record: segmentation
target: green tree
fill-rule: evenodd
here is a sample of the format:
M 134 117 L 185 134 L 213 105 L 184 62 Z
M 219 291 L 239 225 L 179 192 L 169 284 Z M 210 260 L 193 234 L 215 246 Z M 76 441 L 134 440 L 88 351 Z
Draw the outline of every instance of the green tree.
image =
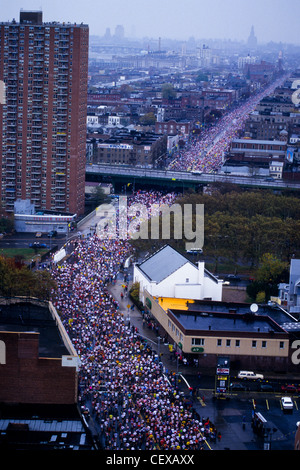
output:
M 92 202 L 93 206 L 97 207 L 100 206 L 100 205 L 108 202 L 108 198 L 104 191 L 104 189 L 99 185 L 93 189 L 91 196 L 92 196 Z
M 272 295 L 276 296 L 278 293 L 278 284 L 281 282 L 287 282 L 288 278 L 288 270 L 289 266 L 288 263 L 282 261 L 272 254 L 270 253 L 264 253 L 260 260 L 259 266 L 257 269 L 255 277 L 255 281 L 247 287 L 247 292 L 249 296 L 253 299 L 257 299 L 258 295 L 262 296 L 262 291 L 265 295 L 265 299 L 268 300 Z
M 140 123 L 143 125 L 154 125 L 156 121 L 156 118 L 153 112 L 150 112 L 140 117 Z
M 0 296 L 27 296 L 36 297 L 43 300 L 49 299 L 51 294 L 52 289 L 55 289 L 56 283 L 48 271 L 31 271 L 24 265 L 17 263 L 12 259 L 0 256 Z
M 169 83 L 166 83 L 162 85 L 162 97 L 165 99 L 172 99 L 176 98 L 176 90 L 175 90 L 173 85 Z
M 256 296 L 256 302 L 259 303 L 264 303 L 266 300 L 266 293 L 263 291 L 259 291 Z
M 261 282 L 273 284 L 279 282 L 283 274 L 288 268 L 288 263 L 283 262 L 271 253 L 265 253 L 261 258 L 259 267 L 256 274 L 256 279 Z
M 202 82 L 200 81 L 208 82 L 209 80 L 208 75 L 205 73 L 200 71 L 197 76 L 195 80 L 197 82 Z

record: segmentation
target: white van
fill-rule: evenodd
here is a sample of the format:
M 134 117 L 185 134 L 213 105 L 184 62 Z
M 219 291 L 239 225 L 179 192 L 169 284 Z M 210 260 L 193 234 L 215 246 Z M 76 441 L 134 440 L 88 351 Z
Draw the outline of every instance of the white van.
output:
M 261 374 L 254 373 L 253 371 L 240 371 L 238 375 L 238 378 L 243 379 L 261 380 L 265 379 L 263 378 L 265 377 Z

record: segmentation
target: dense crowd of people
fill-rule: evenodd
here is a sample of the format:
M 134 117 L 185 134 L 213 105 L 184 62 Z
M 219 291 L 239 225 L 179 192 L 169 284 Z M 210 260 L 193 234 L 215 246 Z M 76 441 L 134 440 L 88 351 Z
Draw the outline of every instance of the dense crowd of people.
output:
M 109 291 L 109 286 L 115 282 L 126 261 L 133 253 L 128 237 L 124 239 L 111 236 L 100 238 L 95 234 L 83 239 L 78 238 L 71 241 L 71 254 L 66 261 L 59 265 L 53 265 L 52 273 L 57 285 L 52 294 L 52 300 L 80 358 L 79 387 L 79 398 L 83 412 L 93 417 L 97 426 L 103 448 L 117 450 L 161 449 L 165 450 L 188 449 L 204 449 L 206 440 L 221 437 L 209 419 L 201 419 L 190 402 L 179 392 L 174 375 L 164 372 L 158 357 L 135 328 L 130 325 L 121 310 L 119 303 Z M 221 165 L 222 154 L 262 95 L 257 95 L 241 107 L 225 115 L 214 128 L 202 133 L 200 140 L 194 137 L 168 168 L 179 170 L 196 170 L 207 172 L 217 169 Z M 174 204 L 176 193 L 165 194 L 159 191 L 138 191 L 127 199 L 128 207 L 139 203 L 149 209 L 155 204 Z M 127 218 L 128 225 L 133 220 L 132 215 Z M 271 93 L 270 88 L 262 93 Z
M 108 288 L 110 283 L 114 283 L 126 260 L 133 253 L 129 240 L 109 239 L 101 240 L 96 234 L 88 238 L 72 240 L 73 249 L 68 260 L 60 265 L 54 265 L 53 272 L 57 287 L 53 294 L 53 303 L 60 315 L 64 325 L 80 358 L 81 363 L 79 377 L 79 397 L 83 412 L 93 417 L 97 425 L 103 448 L 116 450 L 123 449 L 137 450 L 142 449 L 202 449 L 207 438 L 212 438 L 215 433 L 213 425 L 207 420 L 202 420 L 178 390 L 173 375 L 164 373 L 158 357 L 135 328 L 128 323 L 120 308 L 119 302 L 111 295 Z M 167 202 L 172 203 L 174 199 L 174 194 L 164 195 L 159 192 L 139 192 L 131 199 L 131 203 L 140 202 L 148 206 L 155 203 Z
M 168 170 L 191 171 L 199 171 L 206 173 L 218 170 L 222 164 L 223 153 L 228 151 L 231 141 L 238 136 L 238 134 L 244 127 L 245 122 L 249 115 L 255 108 L 259 102 L 263 97 L 271 94 L 277 86 L 281 83 L 282 78 L 272 84 L 261 92 L 255 95 L 240 106 L 226 114 L 211 128 L 202 132 L 199 137 L 195 137 L 186 145 L 184 149 L 179 152 L 170 164 Z
M 203 449 L 206 439 L 215 439 L 218 433 L 209 419 L 201 419 L 190 402 L 185 399 L 179 391 L 173 375 L 164 372 L 158 357 L 135 328 L 131 327 L 120 308 L 119 302 L 110 293 L 108 287 L 115 282 L 126 261 L 132 254 L 132 248 L 127 235 L 127 239 L 109 236 L 101 238 L 96 233 L 87 238 L 70 241 L 72 249 L 68 259 L 60 265 L 54 265 L 52 273 L 57 285 L 52 294 L 52 300 L 79 356 L 81 363 L 79 377 L 79 398 L 83 411 L 93 417 L 97 425 L 103 448 L 117 450 L 161 449 L 165 450 L 186 449 Z M 249 113 L 262 96 L 258 95 L 241 107 L 224 116 L 213 129 L 203 133 L 199 141 L 195 137 L 171 165 L 169 169 L 210 171 L 219 167 L 223 153 Z M 176 198 L 176 193 L 165 194 L 159 191 L 139 191 L 127 199 L 128 208 L 135 204 L 140 204 L 149 209 L 154 205 L 173 204 Z M 127 222 L 129 225 L 134 216 L 127 216 Z M 148 216 L 153 214 L 148 209 Z M 271 92 L 269 88 L 264 94 Z

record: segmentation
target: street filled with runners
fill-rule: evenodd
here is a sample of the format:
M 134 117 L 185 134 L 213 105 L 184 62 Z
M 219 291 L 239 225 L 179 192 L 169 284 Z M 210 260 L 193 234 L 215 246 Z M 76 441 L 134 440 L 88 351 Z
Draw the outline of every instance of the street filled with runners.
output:
M 199 136 L 195 136 L 188 142 L 184 148 L 177 153 L 175 157 L 169 165 L 168 170 L 185 171 L 199 171 L 205 173 L 209 173 L 218 170 L 222 164 L 223 153 L 228 151 L 232 140 L 239 137 L 239 133 L 243 130 L 245 122 L 249 115 L 256 107 L 263 97 L 271 94 L 275 88 L 279 86 L 282 80 L 282 78 L 269 86 L 264 90 L 250 98 L 245 103 L 233 110 L 227 113 L 211 128 L 204 130 Z
M 71 253 L 65 263 L 54 265 L 52 273 L 58 287 L 53 293 L 53 303 L 59 313 L 81 361 L 79 377 L 79 398 L 83 412 L 95 421 L 103 448 L 116 450 L 159 449 L 167 450 L 186 449 L 204 449 L 208 440 L 215 440 L 220 437 L 213 423 L 207 418 L 200 417 L 189 400 L 180 393 L 174 375 L 165 371 L 158 357 L 137 329 L 131 326 L 120 307 L 119 301 L 109 291 L 109 286 L 114 285 L 123 269 L 126 260 L 134 253 L 129 240 L 111 237 L 99 238 L 96 233 L 86 238 L 77 238 L 70 241 Z M 263 95 L 259 94 L 240 108 L 226 115 L 213 129 L 203 133 L 199 140 L 194 139 L 170 165 L 170 169 L 212 171 L 220 166 L 223 152 L 242 125 L 243 121 Z M 176 193 L 165 194 L 159 191 L 138 191 L 128 198 L 128 204 L 142 204 L 148 208 L 154 204 L 172 204 L 176 198 Z M 271 93 L 269 88 L 264 94 Z
M 61 317 L 81 361 L 79 380 L 79 391 L 82 410 L 94 419 L 98 427 L 102 446 L 106 449 L 202 449 L 207 439 L 215 439 L 216 431 L 209 419 L 201 419 L 187 399 L 179 392 L 174 375 L 165 373 L 157 356 L 135 328 L 131 327 L 120 308 L 119 301 L 109 293 L 108 287 L 115 283 L 119 272 L 123 270 L 125 261 L 132 253 L 131 244 L 126 240 L 111 239 L 101 240 L 96 235 L 83 239 L 72 240 L 73 251 L 67 261 L 54 267 L 52 272 L 58 286 L 53 295 L 53 302 Z M 149 204 L 164 201 L 174 201 L 174 194 L 163 195 L 159 192 L 139 192 L 133 200 Z

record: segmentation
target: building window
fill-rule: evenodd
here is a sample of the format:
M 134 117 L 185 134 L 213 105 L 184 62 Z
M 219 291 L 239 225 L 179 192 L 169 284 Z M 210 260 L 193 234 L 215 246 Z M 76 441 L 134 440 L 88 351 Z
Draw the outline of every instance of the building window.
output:
M 266 348 L 267 347 L 267 343 L 264 339 L 262 342 L 262 348 Z
M 192 345 L 195 346 L 204 346 L 204 342 L 205 342 L 204 338 L 192 338 Z
M 280 349 L 284 349 L 284 341 L 280 341 L 279 346 Z
M 230 339 L 226 339 L 226 347 L 230 347 L 231 345 L 231 340 Z
M 257 344 L 257 342 L 258 341 L 254 340 L 252 342 L 252 348 L 256 348 Z
M 235 341 L 235 345 L 236 347 L 240 347 L 240 340 L 239 339 Z
M 222 339 L 217 339 L 217 346 L 222 346 Z

